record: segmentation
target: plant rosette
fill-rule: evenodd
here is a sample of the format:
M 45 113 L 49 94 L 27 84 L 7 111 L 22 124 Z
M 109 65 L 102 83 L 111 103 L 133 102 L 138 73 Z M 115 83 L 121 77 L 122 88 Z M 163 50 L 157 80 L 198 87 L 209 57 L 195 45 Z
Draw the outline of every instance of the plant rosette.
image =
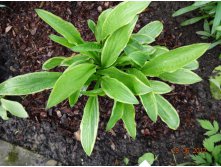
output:
M 99 121 L 99 105 L 98 96 L 107 96 L 114 101 L 111 115 L 106 128 L 107 131 L 113 128 L 118 120 L 122 120 L 129 135 L 135 140 L 136 134 L 135 109 L 134 105 L 139 103 L 139 98 L 145 109 L 147 114 L 153 122 L 157 122 L 158 116 L 170 128 L 174 130 L 178 128 L 180 123 L 179 115 L 175 109 L 162 95 L 170 92 L 173 89 L 166 83 L 182 84 L 186 85 L 195 83 L 201 81 L 200 77 L 192 71 L 199 67 L 197 59 L 204 54 L 210 45 L 206 43 L 199 43 L 185 46 L 170 50 L 164 46 L 151 45 L 163 30 L 163 24 L 159 21 L 153 21 L 141 28 L 137 33 L 132 33 L 138 19 L 138 15 L 146 9 L 150 3 L 149 1 L 139 2 L 129 2 L 121 3 L 115 7 L 103 11 L 99 17 L 97 23 L 88 19 L 88 26 L 96 37 L 96 41 L 90 42 L 83 40 L 80 34 L 74 25 L 47 11 L 40 9 L 36 9 L 38 16 L 54 29 L 59 35 L 50 34 L 49 38 L 53 41 L 77 53 L 77 55 L 69 57 L 52 57 L 43 64 L 43 72 L 36 72 L 18 76 L 10 79 L 0 84 L 0 95 L 9 96 L 25 95 L 40 92 L 46 89 L 52 89 L 47 104 L 47 109 L 55 106 L 68 98 L 70 106 L 73 107 L 80 96 L 84 95 L 89 97 L 85 107 L 80 127 L 81 133 L 81 143 L 87 155 L 91 155 L 95 142 L 97 134 Z M 49 71 L 58 66 L 62 66 L 66 68 L 64 72 L 53 72 Z

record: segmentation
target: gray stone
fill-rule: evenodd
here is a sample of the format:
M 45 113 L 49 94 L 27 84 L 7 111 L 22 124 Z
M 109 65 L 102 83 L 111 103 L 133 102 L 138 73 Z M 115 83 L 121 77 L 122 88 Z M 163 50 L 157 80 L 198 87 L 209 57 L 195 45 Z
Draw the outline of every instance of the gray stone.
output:
M 47 158 L 34 152 L 30 151 L 18 146 L 13 145 L 7 142 L 0 140 L 0 166 L 35 166 L 52 165 L 56 165 L 58 162 L 54 160 Z
M 99 11 L 97 12 L 102 12 L 102 7 L 100 6 L 98 6 L 97 10 Z
M 47 161 L 45 165 L 48 166 L 56 166 L 57 165 L 57 161 L 53 160 L 48 160 L 50 161 Z

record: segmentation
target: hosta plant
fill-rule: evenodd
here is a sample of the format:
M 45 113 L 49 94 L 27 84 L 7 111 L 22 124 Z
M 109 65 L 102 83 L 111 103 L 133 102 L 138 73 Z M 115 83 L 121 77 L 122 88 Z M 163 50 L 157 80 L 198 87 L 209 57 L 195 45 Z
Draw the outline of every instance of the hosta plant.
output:
M 215 45 L 221 44 L 221 2 L 217 1 L 199 1 L 195 2 L 191 5 L 180 9 L 173 14 L 173 18 L 174 17 L 190 12 L 194 10 L 198 10 L 199 12 L 199 16 L 189 19 L 181 23 L 182 26 L 185 26 L 193 24 L 202 20 L 204 20 L 203 30 L 201 31 L 197 31 L 196 33 L 202 37 L 204 39 L 210 38 L 211 37 L 215 39 L 215 41 L 211 46 L 211 48 L 217 46 Z
M 213 123 L 207 120 L 199 120 L 201 127 L 207 131 L 205 134 L 207 137 L 203 142 L 203 146 L 205 147 L 207 151 L 202 153 L 196 154 L 198 155 L 193 155 L 191 156 L 193 161 L 194 161 L 195 165 L 212 166 L 220 166 L 221 164 L 221 144 L 219 144 L 221 141 L 221 132 L 219 128 L 219 125 L 217 121 L 213 121 Z
M 217 66 L 213 71 L 212 76 L 211 75 L 209 81 L 210 85 L 210 91 L 214 99 L 219 100 L 221 100 L 221 66 Z
M 139 100 L 143 105 L 149 118 L 156 123 L 158 116 L 172 129 L 177 129 L 180 122 L 178 114 L 175 109 L 162 95 L 171 91 L 172 89 L 165 81 L 177 84 L 191 84 L 201 81 L 200 77 L 192 71 L 199 67 L 197 60 L 208 48 L 210 44 L 201 43 L 185 46 L 171 50 L 163 46 L 151 45 L 164 28 L 160 21 L 153 21 L 142 28 L 136 33 L 132 33 L 138 19 L 138 14 L 145 10 L 150 2 L 145 1 L 143 2 L 122 2 L 114 8 L 106 9 L 99 17 L 97 23 L 88 19 L 88 26 L 96 37 L 96 41 L 84 41 L 80 34 L 74 25 L 47 11 L 40 9 L 36 10 L 38 16 L 53 28 L 59 35 L 50 34 L 50 39 L 68 48 L 77 54 L 70 57 L 54 57 L 46 61 L 43 65 L 43 72 L 38 72 L 22 75 L 8 80 L 0 85 L 0 95 L 25 95 L 40 92 L 46 89 L 52 89 L 47 104 L 47 109 L 55 106 L 68 98 L 70 106 L 73 107 L 80 96 L 88 96 L 88 100 L 85 106 L 80 127 L 81 133 L 81 143 L 87 155 L 91 154 L 94 146 L 97 134 L 99 122 L 99 105 L 98 96 L 107 96 L 114 101 L 111 115 L 106 127 L 107 131 L 114 127 L 118 120 L 123 120 L 126 129 L 129 135 L 135 139 L 136 135 L 136 131 L 135 112 L 134 105 L 139 104 Z M 64 72 L 55 72 L 47 71 L 59 66 L 62 66 L 66 68 Z

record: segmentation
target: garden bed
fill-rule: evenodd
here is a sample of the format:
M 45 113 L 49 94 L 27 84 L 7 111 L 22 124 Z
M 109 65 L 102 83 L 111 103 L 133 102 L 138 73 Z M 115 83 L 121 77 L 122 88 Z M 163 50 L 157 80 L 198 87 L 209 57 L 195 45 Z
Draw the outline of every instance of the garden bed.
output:
M 129 164 L 133 165 L 137 164 L 138 157 L 142 155 L 146 152 L 152 152 L 159 157 L 154 165 L 173 165 L 189 161 L 189 153 L 183 153 L 183 148 L 189 148 L 191 153 L 198 148 L 202 148 L 203 133 L 196 120 L 200 118 L 219 121 L 221 124 L 221 102 L 212 99 L 209 89 L 208 77 L 216 66 L 220 64 L 218 57 L 220 53 L 221 48 L 220 46 L 208 51 L 204 56 L 199 59 L 200 67 L 196 72 L 203 78 L 202 82 L 189 86 L 173 85 L 174 91 L 164 96 L 174 105 L 180 115 L 181 123 L 177 131 L 170 130 L 160 119 L 155 124 L 149 119 L 141 105 L 136 106 L 137 137 L 134 141 L 128 136 L 123 126 L 122 122 L 117 123 L 112 132 L 105 132 L 105 127 L 110 115 L 113 104 L 112 100 L 105 98 L 99 99 L 100 103 L 100 118 L 98 135 L 94 150 L 90 157 L 86 156 L 79 141 L 79 128 L 84 106 L 86 101 L 86 97 L 81 97 L 77 104 L 71 109 L 67 103 L 65 102 L 47 111 L 44 109 L 49 95 L 49 91 L 32 95 L 19 99 L 25 107 L 29 114 L 30 118 L 26 119 L 13 118 L 8 121 L 4 121 L 0 120 L 0 138 L 10 142 L 24 147 L 39 153 L 49 158 L 56 159 L 64 165 L 124 165 L 123 160 L 125 156 L 130 160 Z M 48 10 L 61 17 L 73 23 L 78 29 L 85 40 L 94 40 L 93 35 L 87 27 L 87 19 L 97 20 L 98 16 L 101 11 L 117 4 L 116 2 L 11 2 L 8 4 L 11 9 L 0 9 L 0 61 L 1 82 L 9 77 L 29 72 L 40 71 L 43 62 L 53 56 L 70 56 L 71 52 L 67 49 L 52 42 L 48 37 L 53 31 L 49 26 L 42 22 L 33 9 L 40 8 Z M 178 9 L 187 5 L 189 2 L 152 2 L 150 6 L 145 12 L 141 14 L 137 25 L 136 26 L 136 31 L 150 21 L 159 20 L 163 22 L 164 26 L 164 30 L 160 37 L 157 39 L 156 44 L 165 45 L 171 49 L 177 47 L 203 41 L 194 33 L 202 27 L 201 23 L 186 27 L 182 27 L 179 25 L 186 17 L 172 18 L 172 13 Z M 178 147 L 181 152 L 175 153 L 170 150 Z

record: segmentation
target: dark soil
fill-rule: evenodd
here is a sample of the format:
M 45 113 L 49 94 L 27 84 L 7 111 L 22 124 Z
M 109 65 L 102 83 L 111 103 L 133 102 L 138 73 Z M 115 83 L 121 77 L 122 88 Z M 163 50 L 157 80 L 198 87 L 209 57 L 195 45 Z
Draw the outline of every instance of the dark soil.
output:
M 0 74 L 1 74 L 0 78 L 0 82 L 2 82 L 7 79 L 10 75 L 14 75 L 19 74 L 15 72 L 17 71 L 19 67 L 17 63 L 16 65 L 16 56 L 17 56 L 13 51 L 11 47 L 10 41 L 9 39 L 4 37 L 5 36 L 1 36 L 0 41 Z
M 175 90 L 171 93 L 164 96 L 172 103 L 179 113 L 181 121 L 180 127 L 176 131 L 170 130 L 160 119 L 155 125 L 146 115 L 144 110 L 141 105 L 136 106 L 136 117 L 138 134 L 135 141 L 128 137 L 121 121 L 117 124 L 111 132 L 105 132 L 105 127 L 113 105 L 111 100 L 106 98 L 99 99 L 100 103 L 100 120 L 99 131 L 93 154 L 88 158 L 83 151 L 80 143 L 77 139 L 79 127 L 86 98 L 82 97 L 74 108 L 70 109 L 66 101 L 58 106 L 45 112 L 44 107 L 50 92 L 48 91 L 24 97 L 22 102 L 29 113 L 30 118 L 25 120 L 23 119 L 13 118 L 5 122 L 0 119 L 0 138 L 27 148 L 37 152 L 47 157 L 55 159 L 59 161 L 64 165 L 123 165 L 123 161 L 124 157 L 129 158 L 131 166 L 137 164 L 138 157 L 147 152 L 152 152 L 159 156 L 154 165 L 174 165 L 185 162 L 190 160 L 189 153 L 183 153 L 184 148 L 190 149 L 190 153 L 193 153 L 194 149 L 202 148 L 203 132 L 196 121 L 199 117 L 211 120 L 218 120 L 221 124 L 221 102 L 212 99 L 209 90 L 208 77 L 216 66 L 220 64 L 218 57 L 221 48 L 219 46 L 214 49 L 207 52 L 204 56 L 200 58 L 200 68 L 196 71 L 204 80 L 197 84 L 189 86 L 183 86 L 173 85 Z M 0 8 L 0 32 L 1 36 L 0 43 L 0 72 L 1 76 L 0 81 L 3 81 L 11 75 L 16 75 L 41 70 L 41 66 L 44 61 L 53 56 L 62 55 L 70 56 L 71 52 L 67 49 L 56 44 L 49 40 L 48 35 L 55 32 L 38 18 L 34 11 L 37 8 L 42 8 L 50 11 L 73 23 L 79 30 L 85 40 L 93 40 L 94 38 L 87 26 L 87 19 L 92 19 L 96 21 L 100 12 L 100 7 L 103 10 L 117 4 L 116 2 L 10 2 L 9 7 L 13 10 Z M 203 41 L 194 33 L 198 30 L 202 30 L 202 23 L 186 27 L 180 27 L 179 24 L 185 19 L 191 17 L 191 14 L 176 18 L 171 17 L 172 13 L 176 10 L 189 4 L 189 2 L 152 2 L 148 10 L 141 14 L 136 30 L 151 21 L 158 20 L 164 22 L 164 31 L 158 39 L 157 44 L 164 45 L 172 49 L 177 47 Z M 172 153 L 170 149 L 179 148 L 179 153 Z

